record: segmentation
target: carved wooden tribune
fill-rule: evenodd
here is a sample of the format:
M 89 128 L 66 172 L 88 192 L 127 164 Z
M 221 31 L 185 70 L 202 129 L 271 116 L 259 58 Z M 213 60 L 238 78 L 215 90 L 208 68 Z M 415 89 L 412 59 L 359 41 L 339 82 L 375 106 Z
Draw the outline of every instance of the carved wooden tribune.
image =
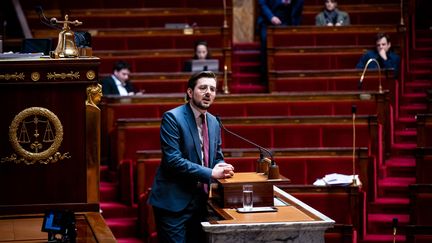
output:
M 0 214 L 33 213 L 39 213 L 49 208 L 66 208 L 76 211 L 96 211 L 99 207 L 98 185 L 99 171 L 98 157 L 86 147 L 89 143 L 86 139 L 86 133 L 98 133 L 86 130 L 86 105 L 86 87 L 97 84 L 98 76 L 98 67 L 100 62 L 99 58 L 77 58 L 65 59 L 36 58 L 32 59 L 18 59 L 0 60 L 0 104 L 1 108 L 0 131 Z

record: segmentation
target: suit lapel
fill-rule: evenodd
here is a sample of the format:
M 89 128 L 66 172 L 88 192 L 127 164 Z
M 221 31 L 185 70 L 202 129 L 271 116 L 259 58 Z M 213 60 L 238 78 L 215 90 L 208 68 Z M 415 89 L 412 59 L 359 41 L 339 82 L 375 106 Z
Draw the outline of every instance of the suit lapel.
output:
M 197 161 L 195 162 L 201 164 L 202 159 L 201 146 L 197 126 L 195 119 L 194 114 L 189 105 L 190 104 L 185 104 L 185 111 L 184 113 L 185 119 L 189 128 L 190 133 L 195 145 L 195 149 L 198 156 L 196 157 L 200 158 L 200 161 Z

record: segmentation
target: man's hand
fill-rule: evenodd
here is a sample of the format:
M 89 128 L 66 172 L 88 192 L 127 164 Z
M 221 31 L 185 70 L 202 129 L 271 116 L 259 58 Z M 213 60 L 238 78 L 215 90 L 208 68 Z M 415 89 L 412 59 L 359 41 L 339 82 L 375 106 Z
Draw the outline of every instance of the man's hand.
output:
M 271 23 L 274 25 L 280 25 L 282 23 L 280 19 L 278 17 L 274 16 L 271 18 Z
M 387 60 L 387 55 L 385 49 L 380 49 L 379 52 L 379 54 L 383 60 Z
M 219 163 L 213 168 L 212 173 L 212 178 L 215 179 L 231 178 L 234 174 L 234 168 L 231 164 L 223 163 Z

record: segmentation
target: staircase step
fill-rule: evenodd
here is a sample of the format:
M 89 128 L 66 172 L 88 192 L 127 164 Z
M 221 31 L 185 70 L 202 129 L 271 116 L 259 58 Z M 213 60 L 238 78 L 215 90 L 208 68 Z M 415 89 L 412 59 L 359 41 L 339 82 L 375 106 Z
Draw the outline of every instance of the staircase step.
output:
M 251 93 L 266 93 L 268 89 L 265 85 L 257 84 L 245 84 L 238 83 L 230 85 L 230 92 L 235 94 L 244 93 L 242 94 Z
M 111 230 L 116 238 L 132 238 L 136 236 L 137 232 L 137 217 L 131 217 L 129 218 L 125 218 L 105 219 L 105 220 L 108 226 Z
M 415 158 L 413 157 L 396 157 L 398 158 L 393 158 L 390 160 L 386 160 L 385 163 L 385 177 L 415 177 L 416 173 L 416 165 Z
M 414 116 L 420 113 L 423 113 L 427 111 L 427 107 L 426 104 L 417 104 L 419 103 L 415 104 L 400 105 L 399 110 L 400 117 L 401 116 Z
M 101 181 L 100 184 L 100 200 L 101 202 L 106 201 L 114 201 L 118 200 L 118 188 L 117 183 L 111 182 Z
M 401 98 L 401 102 L 408 103 L 417 103 L 421 104 L 425 102 L 426 100 L 426 95 L 425 90 L 423 90 L 419 92 L 409 92 L 405 91 L 405 95 L 404 93 Z M 422 88 L 424 88 L 423 86 Z
M 133 238 L 127 237 L 129 238 L 118 238 L 116 239 L 118 243 L 143 243 L 146 242 L 142 239 L 138 238 L 131 237 Z
M 401 116 L 397 119 L 396 120 L 395 130 L 403 130 L 411 128 L 416 128 L 416 119 L 414 115 L 410 116 L 408 116 L 404 115 L 406 116 Z
M 395 213 L 396 214 L 408 214 L 409 212 L 409 199 L 407 198 L 378 198 L 373 202 L 369 203 L 368 208 L 368 213 L 381 214 Z
M 405 85 L 405 90 L 408 91 L 421 93 L 425 93 L 425 90 L 431 87 L 432 87 L 432 82 L 428 80 L 414 80 L 416 81 L 406 82 Z
M 239 43 L 233 44 L 233 51 L 242 50 L 259 50 L 260 48 L 260 43 L 258 42 L 242 42 L 244 43 Z
M 251 73 L 258 74 L 258 72 L 260 64 L 259 62 L 235 62 L 237 63 L 233 63 L 232 66 L 233 73 L 240 74 L 240 75 L 243 73 Z
M 100 205 L 102 211 L 102 215 L 103 215 L 105 219 L 109 219 L 127 217 L 133 217 L 137 215 L 137 207 L 136 205 L 132 206 L 125 205 L 121 203 L 115 202 L 101 202 Z
M 408 197 L 408 187 L 410 184 L 414 184 L 416 180 L 415 177 L 387 177 L 378 181 L 378 193 L 379 197 L 390 197 L 403 198 Z
M 402 142 L 400 143 L 393 143 L 391 147 L 393 155 L 400 156 L 414 156 L 414 150 L 416 149 L 417 145 L 415 142 L 410 142 L 412 143 L 407 142 L 403 143 Z
M 409 129 L 400 130 L 396 130 L 394 133 L 394 139 L 396 143 L 415 143 L 417 138 L 417 133 L 416 129 L 412 128 L 407 128 Z
M 362 243 L 394 243 L 392 234 L 367 234 L 363 239 L 358 242 Z M 395 240 L 399 243 L 405 242 L 405 238 L 407 238 L 403 235 L 396 235 Z
M 396 218 L 398 219 L 398 229 L 399 234 L 404 234 L 404 230 L 403 226 L 407 225 L 409 222 L 409 215 L 407 214 L 368 214 L 368 219 L 367 232 L 371 234 L 376 234 L 391 235 L 393 232 L 393 219 Z

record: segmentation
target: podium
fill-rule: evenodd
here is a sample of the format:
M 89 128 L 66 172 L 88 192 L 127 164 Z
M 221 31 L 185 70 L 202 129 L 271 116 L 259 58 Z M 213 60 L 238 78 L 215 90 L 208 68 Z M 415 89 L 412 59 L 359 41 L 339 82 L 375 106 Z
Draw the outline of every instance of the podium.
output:
M 273 206 L 274 202 L 273 200 L 274 196 L 273 189 L 273 185 L 289 184 L 290 180 L 281 175 L 279 179 L 267 179 L 267 176 L 262 173 L 248 172 L 243 173 L 236 173 L 234 177 L 226 179 L 217 179 L 217 189 L 213 191 L 213 199 L 218 203 L 220 207 L 225 208 L 235 208 L 242 207 L 242 185 L 247 184 L 253 185 L 253 206 Z
M 265 180 L 262 174 L 252 173 L 236 173 L 233 178 L 226 180 L 218 180 L 218 187 L 214 195 L 209 201 L 209 205 L 213 210 L 217 218 L 213 218 L 207 222 L 202 222 L 202 226 L 208 237 L 208 242 L 235 242 L 239 243 L 254 242 L 285 242 L 308 243 L 323 243 L 325 230 L 334 226 L 335 221 L 331 219 L 287 193 L 277 187 L 277 184 L 284 184 L 289 182 L 285 177 L 278 180 Z M 260 212 L 244 213 L 236 210 L 241 192 L 237 188 L 242 184 L 254 184 L 254 206 L 255 202 L 262 199 L 261 206 L 273 206 L 278 210 L 274 212 Z M 222 191 L 225 198 L 220 198 Z M 267 201 L 271 198 L 271 202 Z
M 98 240 L 86 241 L 89 232 L 95 233 L 87 239 L 102 237 L 104 242 L 115 242 L 114 237 L 99 212 L 99 126 L 97 119 L 101 114 L 95 104 L 93 112 L 88 106 L 87 88 L 97 85 L 100 58 L 78 58 L 56 59 L 41 57 L 23 57 L 18 54 L 10 59 L 0 59 L 0 104 L 2 113 L 0 121 L 0 232 L 0 240 L 15 241 L 21 237 L 26 237 L 30 240 L 37 240 L 41 234 L 47 239 L 47 233 L 40 232 L 43 213 L 48 210 L 69 210 L 74 212 L 77 220 L 78 238 L 84 237 L 83 242 L 95 242 Z M 20 228 L 10 228 L 9 225 L 24 226 Z M 14 237 L 5 239 L 8 235 Z

